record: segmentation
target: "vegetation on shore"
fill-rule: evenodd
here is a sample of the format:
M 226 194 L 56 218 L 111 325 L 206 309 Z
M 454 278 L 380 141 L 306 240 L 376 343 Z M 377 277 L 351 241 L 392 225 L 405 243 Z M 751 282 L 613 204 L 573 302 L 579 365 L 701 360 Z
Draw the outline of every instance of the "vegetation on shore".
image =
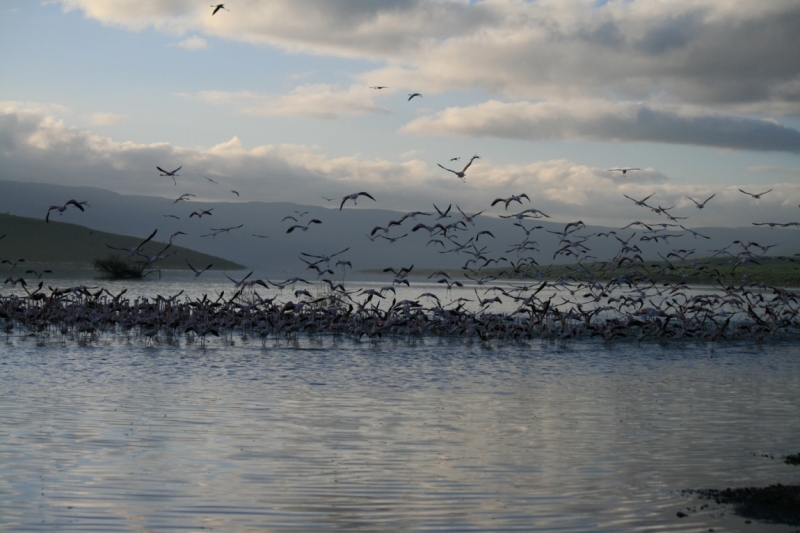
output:
M 112 251 L 106 245 L 108 244 L 118 248 L 133 248 L 142 242 L 142 237 L 136 237 L 91 230 L 83 226 L 55 221 L 46 222 L 42 219 L 0 214 L 0 236 L 6 235 L 0 242 L 0 258 L 16 259 L 25 258 L 25 265 L 39 265 L 69 267 L 96 267 L 96 260 L 107 261 Z M 231 261 L 174 245 L 169 250 L 170 256 L 159 262 L 157 268 L 164 269 L 188 269 L 187 260 L 195 266 L 213 264 L 214 270 L 242 270 L 243 266 Z M 147 243 L 142 249 L 142 254 L 155 255 L 167 245 L 154 240 Z M 125 260 L 128 264 L 145 258 L 134 256 Z

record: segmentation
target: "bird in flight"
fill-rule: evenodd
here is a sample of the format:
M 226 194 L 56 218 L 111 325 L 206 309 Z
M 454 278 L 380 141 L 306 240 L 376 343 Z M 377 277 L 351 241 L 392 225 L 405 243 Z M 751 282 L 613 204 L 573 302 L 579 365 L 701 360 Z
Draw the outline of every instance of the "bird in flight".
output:
M 623 176 L 625 176 L 629 170 L 630 171 L 641 170 L 641 168 L 633 168 L 627 167 L 625 168 L 615 168 L 605 170 L 607 171 L 617 171 L 621 172 Z
M 177 171 L 178 171 L 183 167 L 181 166 L 176 169 L 172 171 L 167 171 L 158 166 L 156 168 L 162 173 L 161 176 L 167 176 L 172 177 L 173 180 L 176 186 L 176 182 L 175 177 L 178 176 Z
M 446 170 L 455 174 L 460 179 L 465 182 L 465 174 L 467 170 L 471 165 L 474 160 L 481 157 L 475 154 L 461 171 L 457 171 L 449 169 L 437 163 L 437 165 Z
M 157 232 L 156 228 L 149 236 L 135 247 L 131 248 L 120 248 L 111 246 L 107 244 L 106 245 L 108 248 L 116 250 L 127 251 L 129 257 L 137 254 L 141 251 L 142 247 L 154 237 Z
M 202 176 L 210 182 L 213 183 L 217 184 L 219 183 L 214 180 L 205 176 Z
M 714 193 L 713 195 L 709 197 L 705 200 L 703 202 L 699 203 L 690 197 L 686 197 L 691 200 L 695 204 L 698 209 L 703 209 L 706 203 L 716 195 Z
M 214 5 L 209 6 L 215 9 L 214 10 L 212 13 L 212 17 L 213 16 L 219 11 L 223 9 L 229 11 L 228 9 L 224 7 L 224 4 L 218 4 Z
M 409 101 L 415 97 L 422 97 L 422 94 L 418 93 L 414 92 L 416 93 L 413 93 L 409 94 L 408 101 Z
M 645 204 L 646 200 L 647 200 L 655 194 L 656 193 L 652 193 L 652 194 L 648 196 L 641 200 L 637 200 L 631 197 L 624 194 L 622 195 L 629 199 L 633 201 L 638 206 L 650 207 Z
M 184 194 L 183 194 L 177 199 L 173 202 L 173 204 L 177 203 L 181 201 L 187 200 L 191 197 L 195 197 L 195 195 L 194 194 L 186 193 Z
M 290 233 L 294 231 L 295 229 L 299 229 L 305 232 L 306 231 L 308 230 L 311 224 L 319 224 L 323 223 L 320 220 L 316 219 L 312 219 L 305 225 L 294 225 L 289 228 L 286 232 L 286 233 Z
M 368 88 L 379 90 L 384 89 L 389 87 L 387 86 L 371 86 Z
M 493 206 L 504 201 L 506 210 L 507 210 L 509 205 L 513 200 L 521 204 L 522 204 L 521 198 L 525 198 L 530 202 L 529 198 L 525 193 L 518 195 L 513 195 L 508 198 L 498 198 L 493 201 L 491 205 Z
M 211 268 L 212 268 L 213 264 L 209 264 L 208 266 L 201 270 L 199 270 L 195 268 L 186 260 L 187 264 L 189 267 L 194 273 L 195 274 L 195 278 L 199 277 L 202 273 Z
M 198 216 L 200 219 L 204 215 L 212 215 L 211 211 L 215 208 L 211 208 L 207 210 L 195 211 L 193 211 L 190 215 L 190 219 L 194 216 Z
M 87 204 L 87 202 L 78 202 L 74 199 L 70 199 L 61 206 L 53 205 L 49 207 L 46 216 L 46 222 L 49 222 L 49 217 L 50 211 L 54 210 L 58 210 L 60 216 L 64 211 L 65 211 L 69 205 L 73 205 L 77 207 L 81 211 L 85 211 L 82 204 Z
M 238 198 L 240 196 L 239 192 L 236 191 L 236 190 L 232 190 L 229 192 L 236 194 Z
M 768 189 L 770 190 L 761 193 L 755 194 L 747 192 L 741 189 L 739 189 L 739 191 L 754 198 L 755 199 L 760 199 L 761 196 L 768 193 L 772 191 L 774 189 Z
M 359 196 L 365 196 L 375 201 L 377 201 L 369 193 L 361 191 L 363 192 L 354 193 L 349 195 L 344 196 L 341 202 L 340 206 L 340 210 L 342 210 L 343 206 L 347 200 L 353 200 L 354 204 L 357 205 L 357 200 Z

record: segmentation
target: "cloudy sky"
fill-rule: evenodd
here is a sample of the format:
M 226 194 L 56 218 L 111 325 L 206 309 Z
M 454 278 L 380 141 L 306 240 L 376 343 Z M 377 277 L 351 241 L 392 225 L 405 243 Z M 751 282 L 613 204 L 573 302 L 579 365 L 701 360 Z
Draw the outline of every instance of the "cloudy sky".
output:
M 494 198 L 524 193 L 556 220 L 614 225 L 648 215 L 622 195 L 640 198 L 655 193 L 651 201 L 691 220 L 691 226 L 748 225 L 752 221 L 790 222 L 800 219 L 800 53 L 800 4 L 795 0 L 748 1 L 722 0 L 538 0 L 233 0 L 214 16 L 207 0 L 3 0 L 0 23 L 0 179 L 97 186 L 117 192 L 172 197 L 188 192 L 212 200 L 235 200 L 229 189 L 239 190 L 242 200 L 282 201 L 331 206 L 323 200 L 366 189 L 378 199 L 377 207 L 401 210 L 431 210 L 431 203 L 457 203 L 466 210 L 487 209 Z M 475 154 L 481 155 L 468 170 L 465 183 L 436 164 L 459 169 Z M 156 172 L 156 164 L 170 170 L 182 165 L 177 186 Z M 700 200 L 717 195 L 702 212 L 686 196 Z M 753 192 L 774 191 L 756 201 L 737 189 Z M 624 176 L 613 167 L 642 167 Z

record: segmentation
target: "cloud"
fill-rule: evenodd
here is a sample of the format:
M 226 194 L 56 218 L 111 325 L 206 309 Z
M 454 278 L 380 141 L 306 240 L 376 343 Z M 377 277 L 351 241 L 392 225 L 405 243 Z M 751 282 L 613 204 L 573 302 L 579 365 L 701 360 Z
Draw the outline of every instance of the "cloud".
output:
M 191 51 L 195 51 L 205 49 L 209 47 L 207 40 L 197 36 L 193 36 L 176 43 L 175 42 L 175 46 Z
M 452 0 L 389 0 L 380 2 L 312 0 L 242 0 L 221 16 L 210 17 L 210 8 L 191 0 L 59 0 L 65 10 L 81 10 L 88 18 L 137 31 L 150 27 L 166 33 L 182 35 L 191 32 L 280 48 L 295 53 L 367 59 L 384 63 L 363 77 L 389 85 L 431 92 L 478 89 L 510 97 L 530 99 L 595 98 L 645 101 L 660 98 L 667 102 L 758 109 L 760 113 L 800 114 L 800 55 L 796 53 L 796 37 L 800 32 L 800 5 L 794 0 L 775 0 L 768 2 L 720 2 L 716 0 L 678 0 L 670 3 L 613 1 L 600 6 L 588 0 L 544 0 L 533 2 L 506 0 L 471 2 Z
M 749 172 L 758 173 L 772 173 L 792 175 L 800 176 L 800 168 L 790 168 L 770 166 L 750 166 L 745 169 Z
M 171 179 L 160 177 L 155 165 L 172 168 L 183 166 L 177 181 L 181 192 L 191 192 L 201 198 L 230 200 L 227 190 L 236 189 L 248 200 L 326 205 L 321 196 L 337 198 L 364 189 L 380 199 L 376 207 L 400 210 L 431 210 L 432 204 L 458 206 L 471 213 L 486 209 L 490 217 L 504 212 L 502 208 L 489 208 L 493 199 L 525 192 L 532 200 L 531 206 L 546 212 L 555 221 L 583 220 L 590 223 L 621 226 L 637 219 L 658 221 L 657 215 L 638 207 L 624 197 L 642 198 L 654 193 L 651 205 L 675 206 L 675 216 L 690 216 L 690 226 L 726 225 L 731 226 L 748 224 L 742 220 L 765 221 L 791 221 L 800 202 L 800 181 L 770 182 L 762 181 L 718 187 L 677 184 L 653 168 L 630 173 L 626 176 L 563 159 L 533 162 L 523 165 L 493 163 L 487 159 L 477 159 L 467 172 L 466 184 L 441 169 L 415 158 L 398 162 L 356 155 L 330 156 L 313 147 L 298 145 L 265 145 L 248 147 L 238 136 L 208 148 L 184 148 L 165 143 L 144 144 L 118 141 L 74 127 L 41 112 L 17 108 L 6 102 L 0 102 L 0 161 L 4 179 L 81 186 L 95 186 L 125 194 L 174 197 L 176 190 Z M 686 197 L 704 198 L 717 194 L 708 209 L 698 212 Z M 775 188 L 758 201 L 738 192 L 738 188 L 762 191 Z M 223 188 L 203 179 L 204 174 L 217 180 Z
M 431 135 L 450 135 L 476 137 L 493 137 L 536 141 L 549 140 L 584 140 L 600 142 L 650 142 L 707 146 L 762 151 L 780 151 L 800 153 L 800 131 L 783 126 L 775 121 L 714 114 L 693 109 L 674 107 L 660 107 L 634 103 L 616 103 L 594 100 L 531 103 L 527 102 L 505 103 L 494 100 L 476 106 L 447 109 L 435 115 L 417 118 L 402 128 L 403 132 Z
M 109 113 L 93 113 L 91 117 L 90 121 L 92 125 L 102 126 L 105 125 L 113 125 L 125 123 L 130 121 L 130 117 L 124 115 L 120 115 Z
M 345 90 L 338 90 L 329 84 L 300 85 L 287 94 L 278 96 L 246 91 L 233 92 L 213 91 L 204 91 L 194 94 L 180 94 L 183 96 L 204 102 L 232 107 L 243 113 L 270 116 L 301 116 L 325 119 L 334 119 L 344 115 L 389 114 L 387 109 L 376 104 L 371 99 L 373 95 L 367 87 L 355 86 Z

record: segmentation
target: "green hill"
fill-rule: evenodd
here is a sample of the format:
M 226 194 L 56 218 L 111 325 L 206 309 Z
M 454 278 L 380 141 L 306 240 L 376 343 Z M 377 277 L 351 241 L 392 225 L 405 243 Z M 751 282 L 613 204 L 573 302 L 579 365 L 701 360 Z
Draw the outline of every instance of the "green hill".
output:
M 116 253 L 123 257 L 127 256 L 127 252 L 111 250 L 106 244 L 120 248 L 134 248 L 148 236 L 135 237 L 91 230 L 83 226 L 53 221 L 46 223 L 43 219 L 39 219 L 0 214 L 0 237 L 6 236 L 0 240 L 0 259 L 9 259 L 15 261 L 21 258 L 25 260 L 25 265 L 39 265 L 73 267 L 93 267 L 95 259 L 104 259 Z M 237 270 L 245 268 L 239 264 L 220 258 L 174 245 L 166 252 L 175 254 L 156 264 L 157 268 L 168 269 L 188 269 L 187 260 L 197 268 L 203 268 L 209 264 L 213 264 L 213 270 Z M 169 235 L 158 235 L 143 247 L 143 253 L 154 256 L 166 246 L 165 242 L 156 240 L 160 237 L 168 239 Z M 10 269 L 6 263 L 0 266 L 0 272 Z

